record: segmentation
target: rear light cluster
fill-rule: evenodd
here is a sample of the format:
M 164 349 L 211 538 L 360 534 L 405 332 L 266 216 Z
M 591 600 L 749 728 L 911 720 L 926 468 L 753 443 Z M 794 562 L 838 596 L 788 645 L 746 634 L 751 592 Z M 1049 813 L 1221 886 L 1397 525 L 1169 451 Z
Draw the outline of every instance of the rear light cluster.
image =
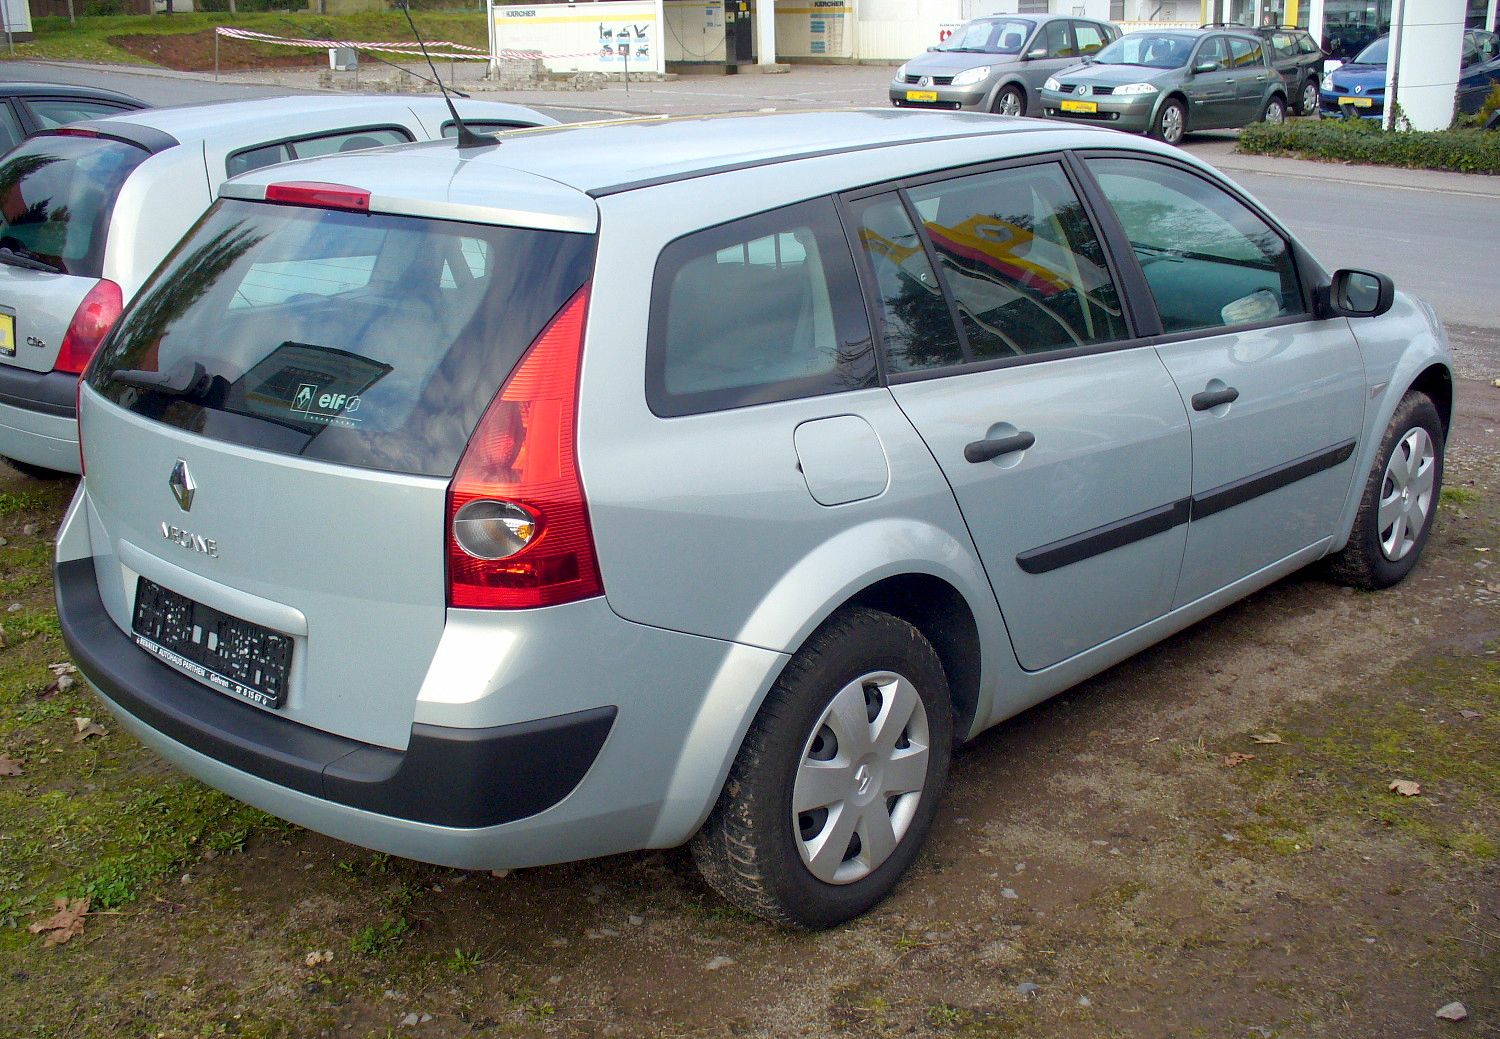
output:
M 271 202 L 363 212 L 369 212 L 371 196 L 369 191 L 344 185 L 325 182 L 300 181 L 271 184 L 266 188 L 265 201 Z
M 65 334 L 53 370 L 79 375 L 83 372 L 104 338 L 118 319 L 122 310 L 122 292 L 117 284 L 107 279 L 101 279 L 89 291 L 77 308 Z
M 545 607 L 600 595 L 603 591 L 576 454 L 578 380 L 588 300 L 587 284 L 576 293 L 535 340 L 485 412 L 461 457 L 448 491 L 448 602 L 451 607 L 498 609 Z

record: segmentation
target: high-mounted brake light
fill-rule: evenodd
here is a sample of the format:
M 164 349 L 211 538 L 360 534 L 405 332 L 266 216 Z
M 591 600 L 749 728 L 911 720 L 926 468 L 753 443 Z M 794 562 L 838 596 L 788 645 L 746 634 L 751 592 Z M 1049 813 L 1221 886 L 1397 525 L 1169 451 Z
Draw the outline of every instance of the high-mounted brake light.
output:
M 89 291 L 77 308 L 65 334 L 53 370 L 79 375 L 84 371 L 100 344 L 122 312 L 122 292 L 117 284 L 107 279 L 101 279 Z
M 369 212 L 371 195 L 369 191 L 338 184 L 308 181 L 271 184 L 266 188 L 265 201 L 364 212 Z
M 459 462 L 448 492 L 447 529 L 448 603 L 455 608 L 520 609 L 555 605 L 604 594 L 576 454 L 578 382 L 588 300 L 587 284 L 576 293 L 535 340 L 484 413 Z
M 76 127 L 62 127 L 51 131 L 50 136 L 63 136 L 97 138 L 101 135 L 94 130 Z

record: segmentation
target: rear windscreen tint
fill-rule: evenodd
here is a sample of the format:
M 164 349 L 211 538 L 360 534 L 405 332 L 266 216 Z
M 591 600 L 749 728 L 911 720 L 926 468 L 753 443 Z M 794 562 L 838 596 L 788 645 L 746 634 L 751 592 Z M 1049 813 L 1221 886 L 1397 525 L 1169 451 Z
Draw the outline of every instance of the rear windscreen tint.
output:
M 594 239 L 589 235 L 231 201 L 221 201 L 167 260 L 113 332 L 89 377 L 91 386 L 124 408 L 210 438 L 323 461 L 415 474 L 449 477 L 483 410 L 530 343 L 591 273 Z M 164 373 L 176 385 L 187 386 L 198 364 L 205 375 L 191 391 L 149 389 L 114 378 L 123 370 Z
M 110 218 L 118 192 L 131 172 L 150 155 L 138 146 L 102 138 L 42 135 L 24 143 L 0 161 L 0 245 L 53 264 L 66 273 L 88 277 L 100 277 Z

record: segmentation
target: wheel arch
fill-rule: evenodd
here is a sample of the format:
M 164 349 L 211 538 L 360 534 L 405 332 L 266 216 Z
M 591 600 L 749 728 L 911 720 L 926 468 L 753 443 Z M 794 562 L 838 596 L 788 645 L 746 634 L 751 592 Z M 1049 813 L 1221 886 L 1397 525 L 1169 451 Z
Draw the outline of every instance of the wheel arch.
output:
M 1445 439 L 1451 431 L 1454 392 L 1451 372 L 1445 364 L 1433 363 L 1420 372 L 1402 395 L 1413 391 L 1423 393 L 1433 400 L 1441 420 Z
M 1152 114 L 1151 125 L 1153 131 L 1156 126 L 1162 110 L 1170 102 L 1175 101 L 1181 105 L 1183 110 L 1184 135 L 1193 127 L 1192 107 L 1184 93 L 1178 88 L 1174 88 L 1160 98 Z

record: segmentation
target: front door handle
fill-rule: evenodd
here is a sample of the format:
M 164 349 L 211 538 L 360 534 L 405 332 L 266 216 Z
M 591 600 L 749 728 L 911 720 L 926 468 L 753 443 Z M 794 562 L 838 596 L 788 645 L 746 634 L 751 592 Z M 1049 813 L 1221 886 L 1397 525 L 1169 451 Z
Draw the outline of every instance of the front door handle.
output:
M 964 456 L 969 463 L 979 463 L 991 460 L 1000 456 L 1028 449 L 1035 444 L 1036 437 L 1029 431 L 1023 431 L 1004 437 L 978 440 L 965 445 Z
M 1238 390 L 1232 387 L 1227 387 L 1217 390 L 1207 390 L 1193 395 L 1191 399 L 1192 408 L 1196 411 L 1208 411 L 1215 407 L 1234 402 L 1239 396 Z

